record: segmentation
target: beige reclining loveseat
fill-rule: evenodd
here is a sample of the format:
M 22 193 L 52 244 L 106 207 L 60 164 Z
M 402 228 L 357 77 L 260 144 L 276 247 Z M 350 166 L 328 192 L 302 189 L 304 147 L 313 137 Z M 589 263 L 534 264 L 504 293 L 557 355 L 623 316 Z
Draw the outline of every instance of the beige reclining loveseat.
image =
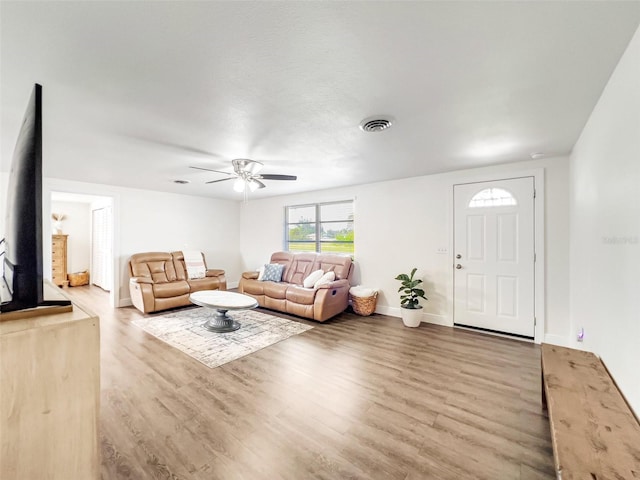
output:
M 181 251 L 171 253 L 163 252 L 154 252 L 140 253 L 132 255 L 129 261 L 130 283 L 130 292 L 133 305 L 141 311 L 147 313 L 183 306 L 190 305 L 189 296 L 193 292 L 203 290 L 226 290 L 226 284 L 225 271 L 218 269 L 206 269 L 206 278 L 189 279 L 184 261 L 184 257 Z M 206 268 L 206 261 L 203 254 L 203 259 Z
M 261 307 L 276 310 L 322 322 L 344 311 L 348 306 L 350 283 L 354 266 L 349 256 L 330 254 L 278 252 L 271 256 L 270 264 L 283 264 L 284 268 L 281 282 L 267 281 L 258 280 L 258 272 L 244 272 L 239 285 L 239 291 L 255 298 Z M 322 285 L 317 288 L 303 288 L 303 281 L 313 272 L 319 270 L 335 272 L 335 280 L 327 284 Z

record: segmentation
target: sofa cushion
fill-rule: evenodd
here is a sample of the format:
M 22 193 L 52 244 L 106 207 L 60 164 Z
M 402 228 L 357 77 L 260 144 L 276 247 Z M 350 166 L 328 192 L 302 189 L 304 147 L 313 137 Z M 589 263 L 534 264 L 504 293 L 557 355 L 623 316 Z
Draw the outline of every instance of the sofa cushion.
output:
M 286 298 L 289 302 L 293 302 L 298 304 L 307 305 L 313 305 L 315 298 L 316 291 L 311 288 L 307 288 L 296 286 L 289 286 L 286 291 Z
M 186 280 L 190 288 L 190 293 L 203 290 L 214 290 L 218 289 L 220 285 L 220 281 L 218 277 L 206 277 L 199 279 L 192 279 Z
M 188 294 L 190 290 L 189 285 L 186 281 L 173 281 L 175 282 L 161 283 L 157 283 L 153 285 L 154 297 L 159 298 L 166 298 L 178 296 Z
M 241 293 L 251 294 L 257 296 L 264 295 L 264 286 L 268 284 L 267 282 L 258 281 L 254 279 L 247 279 L 246 277 L 241 280 L 241 284 L 242 288 Z
M 177 280 L 187 280 L 188 276 L 186 268 L 186 265 L 184 261 L 184 256 L 182 251 L 171 252 L 172 257 Z
M 130 263 L 130 273 L 132 277 L 142 277 L 151 278 L 154 283 L 162 283 L 171 282 L 176 280 L 176 273 L 172 259 L 171 254 L 160 252 L 151 252 L 147 253 L 135 254 L 131 256 Z
M 265 281 L 280 282 L 282 279 L 282 274 L 284 269 L 284 265 L 278 264 L 266 264 L 265 267 L 264 273 L 261 281 Z
M 299 253 L 294 255 L 293 259 L 286 270 L 285 275 L 283 275 L 283 281 L 297 285 L 302 285 L 304 280 L 314 269 L 312 267 L 318 254 L 312 253 Z
M 325 273 L 321 270 L 318 270 L 314 271 L 306 277 L 303 281 L 302 286 L 306 288 L 312 288 L 318 280 L 320 280 L 324 274 Z
M 336 279 L 350 279 L 352 268 L 352 261 L 350 257 L 345 255 L 329 254 L 319 254 L 317 257 L 313 267 L 314 270 L 321 269 L 325 272 L 334 271 Z
M 292 263 L 294 258 L 294 254 L 289 252 L 277 252 L 272 254 L 269 262 L 271 264 L 279 264 L 284 265 L 284 269 L 282 277 L 282 281 L 289 282 L 288 277 L 289 274 L 288 271 Z
M 286 291 L 290 284 L 285 283 L 265 282 L 262 284 L 264 285 L 263 289 L 264 295 L 273 299 L 286 299 Z
M 154 283 L 163 283 L 172 282 L 176 280 L 176 276 L 174 267 L 172 262 L 168 261 L 157 261 L 153 262 L 148 262 L 147 265 L 150 271 Z

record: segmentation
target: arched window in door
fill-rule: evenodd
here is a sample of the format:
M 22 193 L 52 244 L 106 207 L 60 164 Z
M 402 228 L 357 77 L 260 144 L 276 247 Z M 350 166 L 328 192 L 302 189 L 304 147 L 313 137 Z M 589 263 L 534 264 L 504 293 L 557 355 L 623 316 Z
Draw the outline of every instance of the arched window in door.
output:
M 517 205 L 517 202 L 514 196 L 507 190 L 500 188 L 487 188 L 475 194 L 470 201 L 468 206 L 471 208 L 500 206 L 508 206 Z

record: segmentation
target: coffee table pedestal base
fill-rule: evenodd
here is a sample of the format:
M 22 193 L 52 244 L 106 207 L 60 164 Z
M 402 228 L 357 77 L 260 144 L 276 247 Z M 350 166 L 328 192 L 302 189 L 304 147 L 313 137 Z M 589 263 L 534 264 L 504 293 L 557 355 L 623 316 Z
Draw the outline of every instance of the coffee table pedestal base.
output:
M 213 332 L 220 333 L 231 332 L 237 330 L 241 327 L 241 324 L 225 314 L 229 310 L 217 309 L 216 310 L 215 314 L 202 326 L 206 329 Z

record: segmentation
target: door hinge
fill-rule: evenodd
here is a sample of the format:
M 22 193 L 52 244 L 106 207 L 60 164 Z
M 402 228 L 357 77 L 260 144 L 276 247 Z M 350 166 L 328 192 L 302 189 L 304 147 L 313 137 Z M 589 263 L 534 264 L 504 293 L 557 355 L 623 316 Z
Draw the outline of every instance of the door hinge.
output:
M 537 324 L 537 319 L 534 315 L 534 328 Z
M 537 259 L 537 255 L 534 251 L 534 263 L 536 263 Z
M 534 189 L 533 196 L 534 200 L 536 197 L 537 191 Z

